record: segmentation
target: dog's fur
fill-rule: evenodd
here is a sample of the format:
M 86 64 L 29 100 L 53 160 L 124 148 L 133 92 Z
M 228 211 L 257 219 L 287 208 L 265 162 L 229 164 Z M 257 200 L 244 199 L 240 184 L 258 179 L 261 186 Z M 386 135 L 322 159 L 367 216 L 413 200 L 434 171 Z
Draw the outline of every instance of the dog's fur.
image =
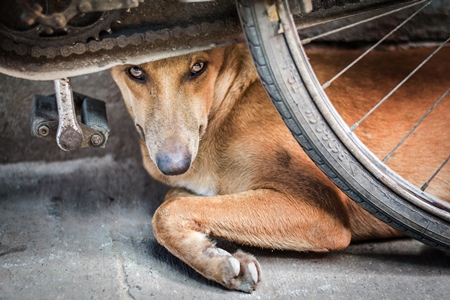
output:
M 153 218 L 153 228 L 156 239 L 175 255 L 206 277 L 229 288 L 249 292 L 255 289 L 261 277 L 259 264 L 252 255 L 240 251 L 231 254 L 217 247 L 209 235 L 248 245 L 274 249 L 286 249 L 300 251 L 326 251 L 344 249 L 351 241 L 368 239 L 396 237 L 401 234 L 379 221 L 352 202 L 323 175 L 302 150 L 287 129 L 268 98 L 257 76 L 251 59 L 245 45 L 235 45 L 139 65 L 143 75 L 137 79 L 130 76 L 130 66 L 113 67 L 111 73 L 121 90 L 127 107 L 141 135 L 141 148 L 145 167 L 153 177 L 173 187 Z M 351 93 L 351 85 L 346 85 L 346 97 L 338 103 L 344 111 L 344 117 L 363 115 L 359 111 L 365 98 Z M 207 62 L 205 71 L 196 77 L 190 72 L 196 62 Z M 325 67 L 317 72 L 324 78 L 332 74 Z M 372 143 L 375 149 L 380 149 L 380 145 Z M 446 195 L 448 197 L 448 177 Z

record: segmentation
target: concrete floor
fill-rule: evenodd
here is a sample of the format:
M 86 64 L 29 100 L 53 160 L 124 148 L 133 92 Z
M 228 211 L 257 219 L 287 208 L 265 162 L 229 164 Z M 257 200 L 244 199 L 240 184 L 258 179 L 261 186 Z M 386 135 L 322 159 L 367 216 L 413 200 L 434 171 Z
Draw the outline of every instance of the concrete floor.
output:
M 52 83 L 31 82 L 0 75 L 0 299 L 261 299 L 448 299 L 450 292 L 450 257 L 410 239 L 353 245 L 343 252 L 324 254 L 295 253 L 244 248 L 256 255 L 262 266 L 263 278 L 259 288 L 251 295 L 227 290 L 204 279 L 157 244 L 152 233 L 151 218 L 167 188 L 151 179 L 142 168 L 137 143 L 137 135 L 108 73 L 104 72 L 73 79 L 75 90 L 107 101 L 111 130 L 111 137 L 106 149 L 88 149 L 65 153 L 52 144 L 29 136 L 29 110 L 32 93 L 52 94 Z
M 282 299 L 446 299 L 450 292 L 450 257 L 410 239 L 376 243 L 366 243 L 352 246 L 343 252 L 327 254 L 306 254 L 291 252 L 275 252 L 245 248 L 257 256 L 262 266 L 263 280 L 259 288 L 251 295 L 228 291 L 202 278 L 157 244 L 152 234 L 151 216 L 156 206 L 164 188 L 151 180 L 136 159 L 118 161 L 109 156 L 50 163 L 24 162 L 0 166 L 0 299 L 149 299 Z

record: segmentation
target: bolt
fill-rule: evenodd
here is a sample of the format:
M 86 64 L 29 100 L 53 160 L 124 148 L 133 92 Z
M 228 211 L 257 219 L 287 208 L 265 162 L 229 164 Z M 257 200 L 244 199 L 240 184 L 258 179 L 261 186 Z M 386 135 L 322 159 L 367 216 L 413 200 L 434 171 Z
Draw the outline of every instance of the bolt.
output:
M 67 22 L 66 17 L 62 14 L 55 14 L 55 15 L 51 17 L 50 22 L 51 26 L 56 29 L 60 29 L 64 28 L 67 24 Z
M 86 13 L 92 11 L 92 6 L 90 2 L 86 1 L 81 3 L 80 3 L 78 7 L 79 11 L 83 13 Z
M 50 131 L 48 126 L 46 125 L 42 125 L 38 127 L 37 131 L 38 135 L 42 137 L 46 137 L 49 133 Z
M 50 27 L 44 27 L 45 33 L 49 35 L 53 34 L 54 32 L 54 30 Z
M 99 134 L 93 134 L 90 139 L 93 146 L 96 147 L 97 147 L 103 144 L 103 140 L 104 140 L 102 136 Z
M 57 136 L 57 143 L 63 151 L 72 151 L 81 148 L 83 139 L 82 133 L 81 133 L 77 131 L 72 128 L 66 128 L 61 132 L 59 136 Z
M 34 24 L 35 20 L 35 16 L 32 14 L 28 12 L 21 14 L 21 20 L 28 25 L 30 25 Z

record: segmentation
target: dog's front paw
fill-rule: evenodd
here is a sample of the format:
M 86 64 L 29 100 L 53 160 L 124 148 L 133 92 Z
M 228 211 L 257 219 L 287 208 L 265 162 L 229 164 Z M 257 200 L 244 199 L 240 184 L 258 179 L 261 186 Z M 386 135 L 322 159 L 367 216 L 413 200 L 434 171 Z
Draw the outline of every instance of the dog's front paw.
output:
M 242 251 L 238 251 L 232 255 L 225 251 L 219 248 L 214 248 L 215 253 L 222 257 L 222 262 L 219 266 L 221 275 L 221 282 L 225 287 L 249 293 L 255 290 L 258 283 L 260 282 L 261 276 L 260 266 L 255 257 Z

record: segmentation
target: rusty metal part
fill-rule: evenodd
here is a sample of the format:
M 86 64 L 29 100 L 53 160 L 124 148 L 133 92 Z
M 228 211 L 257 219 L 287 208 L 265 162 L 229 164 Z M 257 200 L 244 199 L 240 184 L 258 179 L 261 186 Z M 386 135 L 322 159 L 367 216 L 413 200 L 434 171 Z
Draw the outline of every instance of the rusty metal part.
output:
M 104 70 L 119 64 L 136 64 L 204 50 L 244 41 L 234 2 L 230 0 L 200 3 L 181 3 L 177 0 L 160 0 L 146 1 L 128 12 L 122 10 L 100 13 L 93 12 L 75 17 L 68 24 L 66 34 L 56 32 L 52 35 L 45 35 L 41 26 L 27 27 L 13 22 L 21 14 L 15 14 L 8 19 L 3 11 L 12 11 L 15 6 L 3 6 L 17 0 L 1 0 L 0 5 L 0 72 L 17 77 L 35 80 L 49 80 L 80 75 Z M 375 3 L 391 2 L 393 0 L 313 0 L 314 9 L 311 13 L 295 16 L 296 23 L 301 30 L 301 38 L 313 36 L 320 31 L 318 27 L 323 26 L 348 14 L 352 14 Z M 406 28 L 407 36 L 416 41 L 425 37 L 432 40 L 440 40 L 450 29 L 441 19 L 450 12 L 439 6 L 431 19 L 425 15 L 426 21 L 418 19 L 420 24 L 428 24 L 424 26 L 411 24 L 412 28 Z M 326 38 L 322 41 L 352 41 L 367 42 L 378 40 L 379 30 L 364 30 L 359 32 Z M 49 3 L 47 9 L 59 0 L 33 0 L 42 3 Z M 392 22 L 388 21 L 384 24 L 378 24 L 376 28 L 389 27 Z M 299 3 L 304 0 L 290 0 Z M 322 24 L 324 19 L 329 23 Z M 400 31 L 397 36 L 401 37 Z
M 112 17 L 104 20 L 107 24 L 95 19 L 86 26 L 76 26 L 68 27 L 68 36 L 46 35 L 37 35 L 34 31 L 42 30 L 40 26 L 32 28 L 22 28 L 8 19 L 4 21 L 4 15 L 0 13 L 0 72 L 23 78 L 39 80 L 52 80 L 64 77 L 70 77 L 106 69 L 112 66 L 125 63 L 137 63 L 164 58 L 244 41 L 233 1 L 220 1 L 201 3 L 181 3 L 177 0 L 156 0 L 145 2 L 129 12 L 117 11 L 103 13 L 120 13 L 120 19 L 117 23 Z M 97 33 L 95 37 L 82 41 L 88 35 L 83 31 Z M 1 0 L 0 9 L 9 2 L 15 0 Z M 83 38 L 74 39 L 78 35 Z M 51 2 L 57 0 L 45 0 Z
M 23 6 L 24 11 L 20 18 L 28 25 L 39 24 L 43 26 L 47 34 L 53 34 L 55 30 L 64 29 L 72 18 L 79 14 L 84 14 L 92 12 L 101 12 L 120 9 L 136 8 L 142 0 L 114 0 L 104 1 L 82 0 L 72 0 L 69 5 L 63 12 L 56 12 L 49 15 L 43 13 L 44 9 L 40 4 L 34 3 L 30 3 L 29 0 L 19 0 L 19 3 Z
M 62 30 L 55 31 L 50 35 L 47 33 L 45 27 L 41 25 L 35 25 L 22 28 L 20 23 L 13 23 L 14 17 L 10 19 L 6 18 L 0 14 L 0 47 L 7 51 L 14 52 L 18 55 L 36 57 L 44 56 L 51 58 L 57 55 L 67 56 L 71 54 L 83 54 L 86 50 L 85 44 L 91 41 L 96 41 L 100 40 L 100 35 L 108 35 L 111 31 L 111 24 L 119 20 L 122 12 L 123 11 L 115 11 L 99 13 L 94 12 L 80 15 L 70 21 L 68 25 Z M 6 2 L 0 2 L 0 11 L 3 9 L 10 9 L 7 3 L 14 0 L 6 0 Z M 72 47 L 73 51 L 67 51 L 65 47 Z M 18 12 L 14 15 L 18 18 Z
M 33 96 L 31 115 L 31 135 L 40 138 L 63 145 L 62 149 L 67 151 L 80 148 L 93 147 L 104 148 L 108 139 L 110 131 L 107 120 L 105 102 L 88 97 L 78 93 L 73 93 L 73 99 L 76 118 L 70 122 L 76 122 L 82 132 L 82 138 L 81 145 L 79 141 L 80 134 L 71 127 L 64 132 L 58 143 L 57 136 L 58 130 L 60 129 L 59 114 L 59 110 L 57 104 L 56 95 L 45 96 L 37 95 Z M 70 114 L 70 112 L 65 112 L 65 114 Z
M 90 136 L 89 140 L 92 146 L 97 147 L 104 147 L 109 135 L 109 128 L 106 115 L 106 107 L 105 102 L 87 97 L 85 96 L 80 108 L 81 112 L 81 123 L 94 130 L 98 131 Z M 84 140 L 87 140 L 86 136 Z M 82 130 L 86 133 L 84 129 Z
M 90 140 L 93 146 L 96 147 L 97 147 L 103 144 L 104 138 L 99 134 L 95 134 L 93 135 L 92 135 Z
M 76 119 L 75 107 L 73 99 L 71 84 L 68 78 L 54 80 L 59 121 L 56 139 L 58 146 L 65 151 L 71 151 L 80 148 L 83 140 L 83 133 Z
M 42 137 L 47 137 L 50 132 L 50 130 L 48 126 L 46 125 L 40 125 L 37 130 L 38 135 Z

